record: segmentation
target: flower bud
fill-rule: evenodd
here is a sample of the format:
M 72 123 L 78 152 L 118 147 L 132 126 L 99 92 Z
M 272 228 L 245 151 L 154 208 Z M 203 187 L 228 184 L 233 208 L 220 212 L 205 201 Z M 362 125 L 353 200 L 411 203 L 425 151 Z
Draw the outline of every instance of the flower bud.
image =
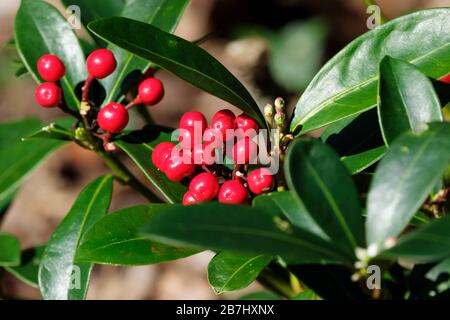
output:
M 285 125 L 285 123 L 286 117 L 284 113 L 278 112 L 277 111 L 274 118 L 276 126 L 281 129 L 284 129 Z
M 285 102 L 283 98 L 279 97 L 277 98 L 276 98 L 274 103 L 276 111 L 276 112 L 280 113 L 284 113 L 285 109 Z
M 272 119 L 275 113 L 275 111 L 272 105 L 268 104 L 264 107 L 264 115 L 266 119 L 267 120 Z

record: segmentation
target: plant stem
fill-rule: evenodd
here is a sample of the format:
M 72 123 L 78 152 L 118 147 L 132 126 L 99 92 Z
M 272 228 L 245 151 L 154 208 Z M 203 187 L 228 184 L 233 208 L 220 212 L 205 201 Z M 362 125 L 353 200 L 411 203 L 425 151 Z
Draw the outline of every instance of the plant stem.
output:
M 97 150 L 97 154 L 102 158 L 105 163 L 111 170 L 114 176 L 121 182 L 129 186 L 138 192 L 152 203 L 162 203 L 162 200 L 158 197 L 134 176 L 119 159 L 112 154 L 109 154 L 101 150 Z
M 285 281 L 282 277 L 278 277 L 276 273 L 269 270 L 265 270 L 258 276 L 258 281 L 263 285 L 269 289 L 282 296 L 291 300 L 297 293 L 291 288 L 290 284 Z

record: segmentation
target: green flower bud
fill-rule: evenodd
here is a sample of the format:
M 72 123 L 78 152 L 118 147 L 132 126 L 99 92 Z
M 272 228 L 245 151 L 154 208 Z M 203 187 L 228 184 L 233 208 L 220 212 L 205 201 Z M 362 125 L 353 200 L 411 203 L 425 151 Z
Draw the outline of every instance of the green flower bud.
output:
M 264 115 L 266 119 L 267 120 L 272 119 L 275 113 L 275 111 L 272 105 L 268 104 L 264 107 Z
M 279 129 L 280 128 L 283 129 L 285 125 L 285 122 L 286 118 L 285 114 L 281 112 L 277 112 L 274 117 L 275 123 Z
M 276 112 L 280 113 L 284 113 L 285 109 L 285 102 L 283 98 L 279 97 L 277 98 L 276 98 L 274 103 L 276 111 Z

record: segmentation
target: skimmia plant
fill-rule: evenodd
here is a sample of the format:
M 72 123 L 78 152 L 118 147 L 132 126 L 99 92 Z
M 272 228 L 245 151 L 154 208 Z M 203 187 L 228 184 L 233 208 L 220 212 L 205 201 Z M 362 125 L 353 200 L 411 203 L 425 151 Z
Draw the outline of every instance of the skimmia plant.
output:
M 23 66 L 17 74 L 29 73 L 37 81 L 36 100 L 41 106 L 60 108 L 67 116 L 45 126 L 34 118 L 0 124 L 0 205 L 4 213 L 26 176 L 53 151 L 70 141 L 97 154 L 111 168 L 111 174 L 100 177 L 84 188 L 46 245 L 22 251 L 14 235 L 0 234 L 0 267 L 29 284 L 38 287 L 44 299 L 82 299 L 86 297 L 91 270 L 95 264 L 133 266 L 159 263 L 182 258 L 208 249 L 217 253 L 208 265 L 208 280 L 217 294 L 244 288 L 257 280 L 273 293 L 269 297 L 291 299 L 394 299 L 443 298 L 450 293 L 450 222 L 448 200 L 450 176 L 450 125 L 445 122 L 445 109 L 450 97 L 450 8 L 441 8 L 415 12 L 388 22 L 364 34 L 349 44 L 323 67 L 302 94 L 292 115 L 287 115 L 283 99 L 277 98 L 273 104 L 260 108 L 244 86 L 217 60 L 196 44 L 172 35 L 189 0 L 105 0 L 100 7 L 92 1 L 62 0 L 66 6 L 77 5 L 82 9 L 82 21 L 91 38 L 78 39 L 65 18 L 51 4 L 36 0 L 23 0 L 15 21 L 15 38 L 12 44 L 19 53 Z M 209 125 L 202 113 L 187 109 L 176 131 L 154 124 L 148 112 L 149 105 L 157 112 L 158 104 L 165 94 L 174 94 L 157 77 L 158 69 L 164 69 L 187 82 L 240 108 L 243 113 L 237 116 L 227 109 L 217 111 Z M 114 180 L 130 186 L 149 200 L 149 204 L 131 207 L 108 214 Z M 127 132 L 128 111 L 135 108 L 148 124 L 140 130 Z M 152 188 L 137 179 L 117 156 L 121 153 L 130 158 L 144 174 Z M 308 132 L 325 127 L 320 139 L 308 138 Z M 279 165 L 269 167 L 261 153 L 279 161 Z

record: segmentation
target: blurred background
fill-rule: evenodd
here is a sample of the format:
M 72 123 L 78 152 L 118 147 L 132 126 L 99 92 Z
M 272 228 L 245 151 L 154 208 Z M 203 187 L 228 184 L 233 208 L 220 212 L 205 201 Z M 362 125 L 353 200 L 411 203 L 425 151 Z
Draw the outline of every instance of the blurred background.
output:
M 321 65 L 355 37 L 367 31 L 367 20 L 369 16 L 362 0 L 192 0 L 175 34 L 189 40 L 195 40 L 209 34 L 208 41 L 201 45 L 218 59 L 246 85 L 261 107 L 278 96 L 285 96 L 291 111 L 300 95 Z M 59 149 L 28 178 L 8 210 L 0 229 L 16 235 L 24 248 L 46 243 L 54 229 L 70 208 L 80 190 L 95 177 L 107 171 L 100 159 L 94 154 L 72 144 Z M 206 267 L 214 253 L 206 252 L 185 259 L 159 265 L 129 268 L 121 267 L 95 266 L 87 299 L 218 299 L 237 298 L 244 294 L 264 290 L 260 285 L 255 284 L 243 291 L 217 297 L 207 283 Z M 16 53 L 6 45 L 13 35 L 14 16 L 20 4 L 19 0 L 0 1 L 0 121 L 4 122 L 34 115 L 47 123 L 62 115 L 56 110 L 43 109 L 34 102 L 35 84 L 29 75 L 16 77 L 18 66 Z M 218 110 L 226 107 L 238 112 L 236 108 L 195 88 L 164 72 L 157 74 L 165 82 L 166 96 L 160 104 L 149 110 L 158 124 L 175 127 L 182 113 L 189 110 L 201 111 L 209 118 Z M 377 0 L 385 17 L 390 19 L 421 8 L 444 6 L 450 6 L 450 0 L 405 0 L 399 1 Z M 12 298 L 29 299 L 40 299 L 39 291 L 23 284 L 8 274 L 0 279 L 0 287 L 5 296 Z M 144 202 L 142 198 L 131 190 L 116 184 L 111 211 Z M 137 127 L 141 125 L 137 117 L 133 117 L 132 126 Z M 52 4 L 64 11 L 59 1 L 51 0 Z

